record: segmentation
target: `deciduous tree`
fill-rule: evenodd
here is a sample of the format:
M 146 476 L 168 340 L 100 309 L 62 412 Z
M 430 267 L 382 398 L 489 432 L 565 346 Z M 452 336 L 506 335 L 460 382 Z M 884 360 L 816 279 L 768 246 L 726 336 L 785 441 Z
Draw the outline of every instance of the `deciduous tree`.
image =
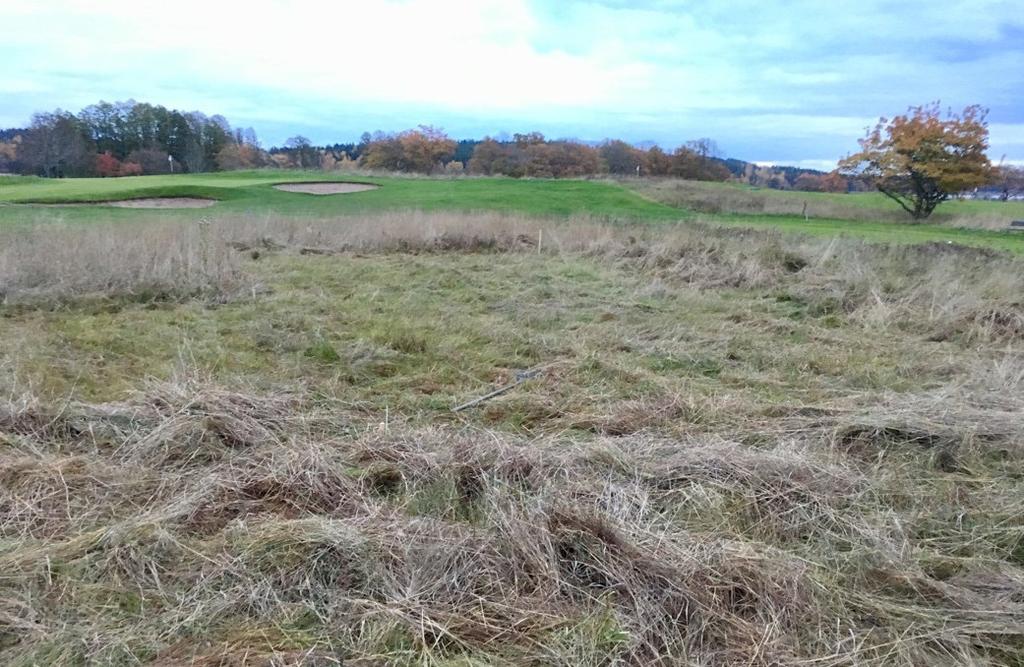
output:
M 995 183 L 999 191 L 1000 200 L 1007 201 L 1013 197 L 1024 196 L 1024 167 L 1003 165 L 999 167 Z
M 443 169 L 443 164 L 453 158 L 457 143 L 451 139 L 439 128 L 427 125 L 421 125 L 416 129 L 401 133 L 398 138 L 403 154 L 404 170 L 429 174 L 436 170 Z
M 97 176 L 104 177 L 115 177 L 121 175 L 121 162 L 108 151 L 96 155 L 94 170 Z
M 641 173 L 646 172 L 646 156 L 644 152 L 621 140 L 609 140 L 602 144 L 599 150 L 601 157 L 605 162 L 609 173 L 619 175 L 637 175 L 637 166 L 641 166 Z
M 122 163 L 119 175 L 122 176 L 138 176 L 143 174 L 142 166 L 137 163 L 129 161 L 126 161 Z
M 916 220 L 927 218 L 937 206 L 954 194 L 981 186 L 994 179 L 993 168 L 986 154 L 988 143 L 987 111 L 976 105 L 967 107 L 960 115 L 948 112 L 943 119 L 938 103 L 909 108 L 908 113 L 891 119 L 881 118 L 860 142 L 861 150 L 839 162 L 843 175 L 866 179 L 884 194 L 895 201 Z
M 367 168 L 394 171 L 429 173 L 444 170 L 444 164 L 451 160 L 455 152 L 457 143 L 451 139 L 439 128 L 427 125 L 421 125 L 416 129 L 408 130 L 396 135 L 377 133 L 366 144 L 361 159 L 362 165 Z
M 314 169 L 320 167 L 320 155 L 316 148 L 313 147 L 309 139 L 301 135 L 296 135 L 286 140 L 285 146 L 293 155 L 294 161 L 299 168 L 304 169 Z
M 488 176 L 502 174 L 511 175 L 506 168 L 507 151 L 504 145 L 490 137 L 486 137 L 475 146 L 471 158 L 468 163 L 469 173 Z
M 134 163 L 139 165 L 143 173 L 148 175 L 170 173 L 172 161 L 168 159 L 170 157 L 167 152 L 157 149 L 152 148 L 135 150 L 127 156 L 126 162 Z M 174 171 L 181 171 L 180 166 L 176 166 Z
M 524 149 L 526 156 L 525 175 L 540 178 L 570 178 L 599 173 L 601 169 L 601 160 L 597 150 L 589 146 L 571 141 L 552 141 L 541 143 L 528 143 Z
M 658 146 L 653 146 L 647 152 L 646 157 L 646 162 L 647 174 L 651 176 L 665 176 L 669 174 L 672 166 L 672 158 Z
M 0 141 L 0 172 L 13 172 L 17 171 L 19 157 L 18 153 L 18 149 L 21 142 L 21 135 L 14 135 L 10 141 L 4 142 Z
M 674 176 L 688 180 L 711 181 L 725 181 L 731 177 L 731 173 L 725 165 L 715 159 L 708 145 L 689 141 L 687 146 L 680 147 L 673 153 L 669 173 Z M 698 140 L 702 142 L 709 140 Z
M 226 145 L 217 153 L 216 162 L 218 169 L 226 171 L 234 170 L 251 169 L 263 165 L 263 153 L 253 145 L 232 143 Z
M 850 188 L 849 180 L 837 170 L 834 170 L 822 177 L 823 191 L 833 193 L 844 193 L 849 192 Z
M 379 132 L 374 134 L 372 138 L 366 145 L 360 161 L 364 168 L 388 171 L 401 171 L 405 170 L 404 154 L 402 146 L 398 138 L 392 135 Z
M 795 181 L 793 186 L 795 190 L 810 192 L 824 192 L 824 180 L 823 175 L 808 172 L 800 175 Z
M 46 177 L 83 176 L 92 175 L 96 151 L 95 146 L 86 127 L 72 114 L 58 110 L 56 112 L 37 114 L 33 116 L 32 124 L 23 137 L 19 152 L 24 172 Z

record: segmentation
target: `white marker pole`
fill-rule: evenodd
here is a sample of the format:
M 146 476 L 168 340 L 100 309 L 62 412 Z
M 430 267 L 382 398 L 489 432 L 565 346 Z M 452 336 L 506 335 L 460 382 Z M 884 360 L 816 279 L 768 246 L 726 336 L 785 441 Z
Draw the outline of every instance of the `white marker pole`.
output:
M 168 161 L 171 174 L 174 170 L 173 167 L 173 157 L 170 155 L 168 155 Z

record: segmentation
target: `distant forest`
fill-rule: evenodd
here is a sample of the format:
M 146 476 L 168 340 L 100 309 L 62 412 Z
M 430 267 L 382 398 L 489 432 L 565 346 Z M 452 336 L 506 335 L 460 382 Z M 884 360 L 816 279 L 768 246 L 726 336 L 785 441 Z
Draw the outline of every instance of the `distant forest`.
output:
M 61 110 L 35 114 L 27 128 L 0 129 L 0 171 L 53 178 L 96 176 L 108 177 L 179 172 L 193 173 L 270 167 L 292 169 L 354 170 L 358 169 L 435 174 L 467 174 L 518 177 L 658 176 L 711 181 L 737 181 L 769 188 L 844 192 L 857 186 L 836 174 L 792 167 L 764 167 L 740 160 L 723 158 L 714 141 L 705 137 L 687 142 L 669 153 L 657 146 L 643 149 L 613 138 L 598 144 L 547 138 L 535 131 L 501 139 L 455 140 L 436 127 L 423 126 L 397 133 L 365 132 L 357 142 L 317 146 L 301 135 L 288 139 L 283 146 L 263 148 L 253 128 L 233 128 L 225 116 L 175 110 L 130 100 L 122 102 L 100 102 L 73 113 Z

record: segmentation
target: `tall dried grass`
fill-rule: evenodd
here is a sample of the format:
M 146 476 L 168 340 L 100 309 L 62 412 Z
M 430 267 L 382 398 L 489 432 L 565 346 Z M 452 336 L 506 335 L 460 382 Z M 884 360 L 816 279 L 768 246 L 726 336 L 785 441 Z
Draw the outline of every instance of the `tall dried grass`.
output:
M 926 475 L 928 459 L 914 446 L 894 450 L 884 465 L 835 444 L 847 442 L 851 412 L 789 426 L 774 444 L 754 449 L 711 435 L 680 444 L 653 434 L 579 442 L 562 437 L 529 441 L 498 433 L 403 427 L 348 429 L 336 406 L 313 403 L 299 392 L 264 397 L 217 387 L 195 376 L 150 386 L 126 403 L 51 408 L 29 398 L 0 409 L 0 652 L 6 662 L 20 664 L 155 662 L 159 664 L 753 664 L 909 665 L 1010 664 L 1024 651 L 1024 577 L 1013 516 L 1023 508 L 1009 481 L 956 494 Z M 989 431 L 983 457 L 1024 437 L 1020 420 Z M 939 432 L 917 402 L 892 405 L 927 433 Z
M 165 223 L 141 225 L 129 224 L 72 225 L 44 223 L 13 226 L 0 230 L 0 304 L 51 303 L 89 296 L 129 298 L 139 300 L 175 300 L 194 297 L 223 298 L 240 288 L 244 281 L 238 256 L 220 239 L 212 226 L 206 222 L 195 224 Z
M 269 253 L 331 254 L 387 252 L 527 252 L 580 254 L 605 259 L 648 274 L 662 285 L 703 289 L 739 288 L 767 290 L 804 306 L 809 315 L 835 315 L 876 332 L 890 330 L 926 335 L 934 339 L 1019 340 L 1024 336 L 1024 261 L 1003 253 L 943 244 L 886 245 L 850 240 L 787 236 L 775 231 L 746 230 L 694 223 L 665 226 L 620 226 L 585 218 L 557 221 L 494 213 L 470 214 L 395 212 L 333 219 L 223 217 L 201 224 L 117 225 L 75 227 L 42 225 L 4 230 L 0 254 L 0 293 L 6 303 L 48 302 L 97 295 L 145 300 L 199 297 L 221 299 L 252 290 L 255 281 L 244 269 L 246 257 L 258 259 Z
M 77 298 L 94 293 L 137 298 L 157 284 L 168 298 L 229 297 L 271 255 L 338 255 L 283 262 L 339 262 L 359 253 L 519 252 L 588 257 L 634 273 L 665 290 L 739 291 L 789 303 L 796 316 L 857 328 L 882 341 L 893 335 L 954 339 L 987 348 L 989 363 L 948 385 L 901 393 L 846 395 L 821 405 L 764 411 L 742 404 L 731 419 L 673 429 L 696 409 L 685 397 L 634 398 L 603 415 L 598 407 L 569 407 L 554 421 L 573 430 L 531 439 L 463 424 L 413 427 L 391 413 L 383 420 L 296 387 L 267 391 L 219 386 L 196 372 L 144 385 L 123 403 L 50 405 L 30 393 L 9 391 L 0 402 L 0 662 L 12 664 L 409 664 L 1016 665 L 1024 654 L 1024 420 L 1024 365 L 1015 350 L 1022 336 L 1021 260 L 997 253 L 947 246 L 886 246 L 703 226 L 622 227 L 584 219 L 558 222 L 500 215 L 397 213 L 327 220 L 222 218 L 207 224 L 4 230 L 22 252 L 0 249 L 7 302 Z M 738 397 L 711 397 L 724 414 Z
M 870 222 L 909 223 L 914 221 L 893 203 L 891 207 L 866 206 L 862 203 L 836 195 L 823 196 L 819 194 L 738 187 L 675 179 L 644 179 L 627 181 L 626 185 L 648 198 L 673 206 L 709 214 L 729 214 L 805 216 L 816 218 Z M 940 208 L 929 218 L 928 222 L 952 226 L 985 229 L 1006 229 L 1014 211 L 1000 212 L 998 204 L 994 204 L 984 212 L 950 212 Z

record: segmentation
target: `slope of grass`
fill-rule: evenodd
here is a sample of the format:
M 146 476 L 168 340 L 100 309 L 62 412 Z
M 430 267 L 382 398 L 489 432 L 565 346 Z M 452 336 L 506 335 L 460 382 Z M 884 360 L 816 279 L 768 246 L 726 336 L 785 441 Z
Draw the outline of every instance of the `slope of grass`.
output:
M 195 175 L 149 176 L 114 179 L 12 179 L 15 183 L 0 183 L 0 202 L 32 202 L 53 203 L 169 196 L 209 197 L 222 200 L 215 208 L 198 211 L 168 210 L 126 210 L 98 207 L 61 207 L 59 216 L 68 222 L 129 219 L 199 219 L 222 213 L 269 213 L 321 217 L 391 209 L 446 210 L 495 210 L 547 216 L 587 215 L 607 219 L 675 220 L 687 215 L 666 205 L 654 203 L 620 187 L 592 181 L 484 179 L 371 178 L 320 172 L 268 172 L 260 171 Z M 312 180 L 370 182 L 383 186 L 377 190 L 347 195 L 316 196 L 274 190 L 273 183 L 308 181 Z M 0 207 L 0 222 L 52 216 L 53 212 L 31 207 Z

